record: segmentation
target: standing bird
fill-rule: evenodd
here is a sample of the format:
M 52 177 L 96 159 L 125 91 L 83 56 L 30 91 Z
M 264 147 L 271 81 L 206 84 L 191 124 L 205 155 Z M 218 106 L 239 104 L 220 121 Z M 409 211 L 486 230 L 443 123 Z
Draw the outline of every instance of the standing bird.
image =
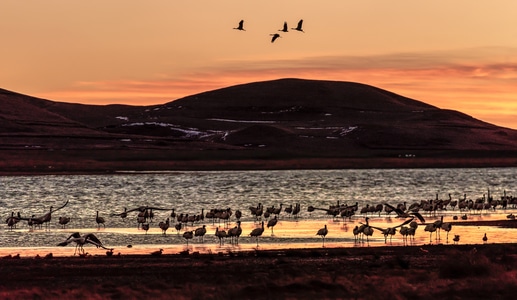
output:
M 99 211 L 97 211 L 96 216 L 96 222 L 98 225 L 98 227 L 99 229 L 101 224 L 105 229 L 105 220 L 104 218 L 99 216 Z
M 142 225 L 141 225 L 143 230 L 145 230 L 146 235 L 150 227 L 149 223 L 142 223 Z
M 258 248 L 258 240 L 259 236 L 261 236 L 264 231 L 264 221 L 261 222 L 261 227 L 253 229 L 250 234 L 251 237 L 255 237 L 256 238 L 257 246 Z
M 271 228 L 271 233 L 272 237 L 274 235 L 273 230 L 274 226 L 277 224 L 278 220 L 277 216 L 273 217 L 275 218 L 269 220 L 267 224 L 268 229 L 270 226 Z
M 185 238 L 187 242 L 187 246 L 188 248 L 188 243 L 189 239 L 192 239 L 194 234 L 193 231 L 185 231 L 183 234 L 183 238 Z
M 325 244 L 325 238 L 328 233 L 327 225 L 325 224 L 323 228 L 319 229 L 316 234 L 317 235 L 321 236 L 323 241 L 323 247 L 325 247 L 324 242 Z
M 170 225 L 170 222 L 169 217 L 168 217 L 165 222 L 160 222 L 159 225 L 160 229 L 161 228 L 163 236 L 164 235 L 166 235 L 166 231 L 167 231 Z
M 241 20 L 239 23 L 238 27 L 232 28 L 238 30 L 245 31 L 244 27 L 243 26 L 244 20 Z
M 277 31 L 288 32 L 288 27 L 287 22 L 284 22 L 283 28 Z
M 205 235 L 207 230 L 206 229 L 206 225 L 203 225 L 203 226 L 196 229 L 195 228 L 194 235 L 197 237 L 201 237 L 202 242 L 204 242 L 204 235 Z
M 304 32 L 302 28 L 303 23 L 303 19 L 301 19 L 298 23 L 296 28 L 290 28 L 301 32 Z
M 216 227 L 216 230 L 215 234 L 217 238 L 218 236 L 219 240 L 221 246 L 223 242 L 223 238 L 227 238 L 227 234 L 226 231 L 222 230 L 219 230 L 219 227 Z
M 443 224 L 442 222 L 441 229 L 445 231 L 446 231 L 447 235 L 446 233 L 446 241 L 448 244 L 448 235 L 452 228 L 452 224 L 448 222 L 444 222 Z
M 66 226 L 70 221 L 70 217 L 68 217 L 60 216 L 58 221 L 59 223 L 62 227 L 63 228 L 67 227 Z
M 271 37 L 272 35 L 271 43 L 275 42 L 276 39 L 282 36 L 279 35 L 281 34 L 276 33 L 274 34 L 270 34 Z
M 485 233 L 482 239 L 484 243 L 487 243 L 488 239 L 486 233 Z

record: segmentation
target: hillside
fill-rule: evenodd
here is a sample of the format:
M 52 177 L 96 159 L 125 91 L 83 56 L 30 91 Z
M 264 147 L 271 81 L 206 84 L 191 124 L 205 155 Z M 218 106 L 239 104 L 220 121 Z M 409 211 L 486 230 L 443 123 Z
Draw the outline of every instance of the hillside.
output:
M 326 167 L 395 167 L 456 166 L 471 164 L 482 166 L 515 164 L 517 156 L 517 131 L 496 126 L 473 118 L 460 112 L 442 109 L 380 89 L 359 83 L 292 79 L 278 80 L 244 84 L 197 94 L 160 105 L 150 106 L 107 105 L 99 106 L 65 103 L 34 98 L 0 89 L 0 149 L 4 157 L 0 166 L 8 172 L 47 169 L 65 171 L 130 169 L 141 170 L 170 169 L 275 168 Z M 30 157 L 32 168 L 25 162 Z

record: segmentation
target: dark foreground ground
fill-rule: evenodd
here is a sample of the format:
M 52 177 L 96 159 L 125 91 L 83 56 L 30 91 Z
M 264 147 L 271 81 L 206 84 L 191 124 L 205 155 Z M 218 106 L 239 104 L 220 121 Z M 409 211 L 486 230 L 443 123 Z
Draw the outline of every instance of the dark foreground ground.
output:
M 194 253 L 156 256 L 150 255 L 102 256 L 38 258 L 0 258 L 0 299 L 7 299 L 165 299 L 340 299 L 344 298 L 379 299 L 514 299 L 517 287 L 517 244 L 486 244 L 482 245 L 445 245 L 398 247 L 377 247 L 263 251 L 234 253 L 200 254 Z

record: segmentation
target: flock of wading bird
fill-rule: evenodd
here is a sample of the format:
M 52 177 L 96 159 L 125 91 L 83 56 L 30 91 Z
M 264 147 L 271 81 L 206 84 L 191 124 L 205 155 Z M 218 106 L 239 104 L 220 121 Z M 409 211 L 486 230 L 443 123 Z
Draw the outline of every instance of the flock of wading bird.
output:
M 440 199 L 424 200 L 415 202 L 408 206 L 405 202 L 394 206 L 387 203 L 375 205 L 367 205 L 359 209 L 357 201 L 354 205 L 343 204 L 331 205 L 327 208 L 308 206 L 307 212 L 322 211 L 334 219 L 342 218 L 343 222 L 351 221 L 353 217 L 364 218 L 364 223 L 360 222 L 353 230 L 355 243 L 369 243 L 369 239 L 377 230 L 383 235 L 386 244 L 398 231 L 403 237 L 404 245 L 414 242 L 414 236 L 419 225 L 424 226 L 424 231 L 429 233 L 430 244 L 434 232 L 436 240 L 440 240 L 440 231 L 446 231 L 447 237 L 452 228 L 452 223 L 443 221 L 444 215 L 438 216 L 440 212 L 451 210 L 460 212 L 462 220 L 468 219 L 467 214 L 480 214 L 498 209 L 517 208 L 517 197 L 507 196 L 506 191 L 499 201 L 488 194 L 488 198 L 484 196 L 475 200 L 467 199 L 466 194 L 461 199 L 453 200 L 450 194 L 448 199 L 444 200 Z M 179 236 L 183 229 L 182 237 L 186 240 L 188 249 L 189 241 L 197 237 L 202 244 L 207 231 L 205 220 L 210 220 L 215 227 L 216 220 L 218 224 L 215 230 L 215 235 L 221 246 L 228 238 L 232 245 L 238 244 L 242 231 L 241 225 L 242 211 L 238 210 L 234 213 L 231 208 L 221 209 L 212 209 L 205 213 L 203 208 L 200 214 L 175 213 L 175 209 L 145 206 L 139 207 L 110 214 L 110 217 L 119 217 L 126 221 L 131 213 L 136 213 L 137 229 L 148 231 L 157 211 L 170 211 L 165 221 L 158 222 L 158 226 L 165 236 L 172 220 L 177 220 L 174 226 Z M 248 237 L 255 238 L 258 248 L 259 244 L 259 238 L 264 233 L 265 225 L 272 230 L 270 235 L 274 235 L 273 229 L 281 217 L 285 217 L 299 219 L 301 208 L 299 203 L 285 207 L 281 204 L 277 206 L 265 207 L 260 203 L 248 208 L 252 219 L 260 225 L 249 232 Z M 51 206 L 48 212 L 40 216 L 23 217 L 20 213 L 12 213 L 5 221 L 10 231 L 21 221 L 26 221 L 31 230 L 35 227 L 49 229 L 52 214 L 64 208 L 70 202 L 66 201 L 63 205 L 55 209 Z M 86 255 L 83 246 L 89 244 L 105 249 L 108 256 L 113 255 L 113 248 L 108 248 L 92 233 L 82 235 L 76 231 L 57 246 L 65 246 L 72 243 L 76 246 L 73 254 Z M 370 224 L 370 217 L 377 215 L 380 217 L 382 212 L 389 218 L 393 214 L 398 218 L 404 219 L 399 225 L 388 227 L 380 227 Z M 106 219 L 97 212 L 94 218 L 98 229 L 106 226 Z M 322 238 L 322 246 L 325 247 L 325 238 L 328 233 L 327 225 L 320 229 L 315 233 Z M 60 216 L 58 220 L 59 225 L 65 228 L 70 222 L 70 217 Z M 426 223 L 424 215 L 438 219 L 434 222 Z M 460 235 L 455 235 L 453 240 L 456 245 L 459 241 Z M 512 213 L 506 216 L 510 220 L 516 220 Z M 482 240 L 486 243 L 488 239 L 485 232 Z M 163 250 L 161 249 L 152 255 L 160 255 Z M 230 229 L 233 218 L 236 225 Z M 188 227 L 199 226 L 191 231 Z M 459 219 L 455 214 L 453 220 Z

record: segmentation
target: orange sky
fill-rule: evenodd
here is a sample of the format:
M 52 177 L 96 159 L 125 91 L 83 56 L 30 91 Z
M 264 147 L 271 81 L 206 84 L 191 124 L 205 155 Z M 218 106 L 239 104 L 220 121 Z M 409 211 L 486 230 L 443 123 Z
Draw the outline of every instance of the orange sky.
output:
M 0 88 L 57 101 L 96 104 L 160 104 L 196 93 L 242 83 L 288 77 L 361 82 L 372 85 L 443 108 L 458 110 L 490 123 L 517 129 L 517 0 L 486 1 L 458 0 L 453 1 L 377 0 L 358 1 L 340 0 L 289 0 L 281 1 L 207 0 L 185 1 L 163 0 L 99 0 L 81 1 L 59 0 L 3 0 L 0 6 Z M 300 19 L 304 19 L 304 33 L 292 31 L 286 33 L 278 32 L 285 20 L 293 28 Z M 241 18 L 245 20 L 246 31 L 232 30 Z M 270 33 L 279 33 L 283 36 L 274 43 L 270 42 Z

